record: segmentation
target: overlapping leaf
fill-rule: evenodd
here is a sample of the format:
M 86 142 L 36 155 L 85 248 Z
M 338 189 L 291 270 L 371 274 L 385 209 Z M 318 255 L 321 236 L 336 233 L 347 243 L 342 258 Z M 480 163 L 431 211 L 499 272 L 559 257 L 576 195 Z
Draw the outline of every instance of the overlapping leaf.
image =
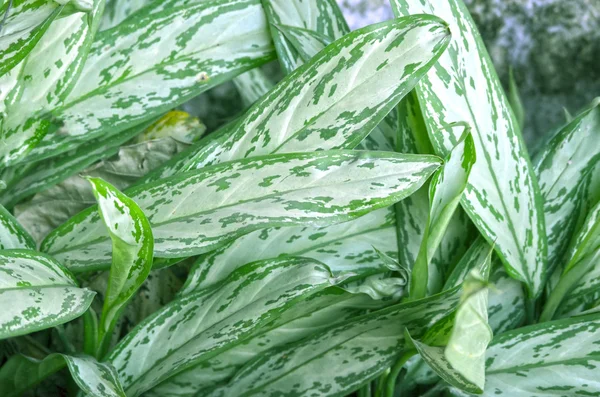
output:
M 83 314 L 91 303 L 94 295 L 92 291 L 78 287 L 75 278 L 61 265 L 53 259 L 37 252 L 26 250 L 6 250 L 0 252 L 0 305 L 3 309 L 0 313 L 0 339 L 31 333 L 43 329 L 52 327 L 69 321 Z
M 136 18 L 129 18 L 114 28 L 101 32 L 94 43 L 80 78 L 64 105 L 52 111 L 54 132 L 47 135 L 29 158 L 38 159 L 62 153 L 94 138 L 114 135 L 167 111 L 206 90 L 271 59 L 273 54 L 264 14 L 258 0 L 215 0 L 188 4 L 172 4 L 166 8 L 162 2 L 154 2 L 136 13 Z
M 462 128 L 452 127 L 453 123 L 466 122 L 471 126 L 478 160 L 473 167 L 466 192 L 462 204 L 474 223 L 489 242 L 495 242 L 496 249 L 511 275 L 526 283 L 531 298 L 539 295 L 545 280 L 546 256 L 546 238 L 541 197 L 518 126 L 474 23 L 461 0 L 419 2 L 403 0 L 393 0 L 392 5 L 396 15 L 430 13 L 438 16 L 449 23 L 453 36 L 448 50 L 440 57 L 438 62 L 418 85 L 417 92 L 430 137 L 436 152 L 442 154 L 448 153 L 456 144 L 462 132 Z
M 297 302 L 331 285 L 334 281 L 328 269 L 314 260 L 290 257 L 253 263 L 239 269 L 222 282 L 213 286 L 174 301 L 144 321 L 117 346 L 108 359 L 117 369 L 128 396 L 136 396 L 182 371 L 205 362 L 224 350 L 240 344 L 250 337 L 262 326 L 274 320 Z
M 211 251 L 240 236 L 261 228 L 298 225 L 326 225 L 349 220 L 402 199 L 418 189 L 439 166 L 439 160 L 432 156 L 405 155 L 381 152 L 337 151 L 321 152 L 307 154 L 286 154 L 257 157 L 203 168 L 199 170 L 180 174 L 148 185 L 140 186 L 128 193 L 150 219 L 155 239 L 155 257 L 177 258 Z M 71 268 L 79 271 L 93 269 L 106 263 L 110 258 L 110 244 L 93 207 L 73 218 L 48 236 L 42 245 L 42 249 L 53 254 Z
M 15 249 L 29 249 L 33 250 L 36 248 L 36 244 L 32 237 L 28 234 L 15 218 L 2 206 L 0 204 L 0 250 Z

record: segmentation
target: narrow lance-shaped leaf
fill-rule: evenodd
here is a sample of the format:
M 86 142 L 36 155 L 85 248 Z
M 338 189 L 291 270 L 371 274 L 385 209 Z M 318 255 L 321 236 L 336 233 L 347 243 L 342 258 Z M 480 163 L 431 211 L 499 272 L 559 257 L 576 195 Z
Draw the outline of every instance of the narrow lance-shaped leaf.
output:
M 6 250 L 0 252 L 0 305 L 3 309 L 0 313 L 0 339 L 23 335 L 62 324 L 80 316 L 89 308 L 95 293 L 77 286 L 77 282 L 70 272 L 52 258 L 34 251 L 24 250 Z
M 492 249 L 489 247 L 487 255 L 483 262 L 478 264 L 477 268 L 471 271 L 462 285 L 463 292 L 460 303 L 453 317 L 451 330 L 446 345 L 441 347 L 436 344 L 445 338 L 443 333 L 447 332 L 445 327 L 433 327 L 424 337 L 422 341 L 413 340 L 415 346 L 427 364 L 443 379 L 454 386 L 466 392 L 479 394 L 483 392 L 485 381 L 485 356 L 486 348 L 492 337 L 492 332 L 488 324 L 488 296 L 487 279 L 489 274 Z M 432 340 L 434 344 L 430 345 L 428 340 Z
M 490 243 L 495 242 L 495 246 L 510 275 L 524 282 L 527 286 L 530 297 L 537 297 L 541 292 L 546 276 L 546 237 L 541 195 L 518 126 L 475 25 L 462 0 L 436 1 L 424 1 L 392 0 L 392 6 L 396 15 L 431 13 L 443 19 L 449 24 L 453 35 L 448 50 L 440 57 L 438 62 L 420 82 L 416 90 L 432 143 L 437 153 L 442 154 L 448 153 L 456 144 L 462 134 L 462 128 L 452 127 L 458 122 L 465 122 L 471 126 L 477 154 L 477 160 L 472 170 L 468 185 L 461 203 L 479 230 Z
M 114 397 L 126 397 L 115 369 L 109 363 L 101 363 L 88 356 L 74 356 L 56 353 L 48 356 L 42 360 L 37 360 L 20 354 L 12 356 L 0 369 L 0 387 L 5 397 L 19 397 L 26 391 L 39 383 L 52 374 L 57 372 L 66 366 L 69 370 L 74 381 L 85 394 L 91 396 Z
M 495 396 L 502 395 L 518 397 L 537 395 L 600 395 L 600 387 L 597 381 L 597 368 L 600 363 L 598 352 L 600 319 L 598 315 L 584 317 L 542 323 L 505 333 L 494 338 L 487 351 L 486 366 L 486 386 L 483 396 Z
M 15 218 L 2 206 L 0 204 L 0 250 L 15 249 L 27 249 L 36 250 L 36 244 L 32 237 L 28 234 Z
M 192 268 L 181 293 L 184 294 L 207 287 L 227 277 L 231 272 L 247 263 L 258 260 L 277 257 L 283 254 L 310 257 L 327 264 L 334 275 L 351 273 L 355 275 L 376 273 L 387 270 L 374 247 L 392 256 L 396 256 L 396 248 L 394 228 L 394 214 L 389 208 L 374 211 L 355 220 L 321 228 L 310 226 L 267 229 L 258 230 L 241 237 L 214 251 L 199 257 Z
M 204 1 L 192 4 L 177 4 L 164 8 L 162 2 L 153 2 L 116 27 L 100 33 L 94 43 L 80 79 L 63 106 L 52 111 L 55 132 L 49 133 L 29 157 L 34 160 L 56 155 L 74 148 L 93 138 L 117 134 L 137 124 L 161 114 L 214 86 L 272 59 L 273 53 L 264 15 L 259 0 L 222 0 L 218 1 Z
M 198 254 L 214 250 L 235 238 L 255 230 L 269 227 L 303 225 L 326 225 L 350 220 L 376 209 L 385 207 L 409 195 L 421 186 L 439 166 L 439 160 L 432 156 L 404 155 L 381 152 L 343 151 L 323 151 L 315 153 L 270 155 L 226 163 L 176 175 L 170 178 L 133 189 L 128 195 L 139 205 L 150 221 L 155 239 L 155 257 L 173 258 Z M 42 245 L 42 249 L 53 254 L 72 268 L 80 271 L 103 267 L 110 256 L 109 240 L 93 207 L 73 218 L 48 236 Z
M 334 280 L 325 266 L 311 259 L 288 257 L 249 264 L 230 275 L 226 280 L 211 287 L 174 301 L 144 321 L 120 342 L 108 359 L 116 368 L 128 396 L 134 397 L 188 368 L 204 363 L 222 351 L 242 343 L 263 326 L 274 320 L 299 301 L 333 284 Z
M 3 145 L 0 154 L 3 163 L 10 164 L 18 161 L 35 146 L 39 143 L 45 134 L 49 121 L 40 115 L 60 105 L 61 105 L 72 89 L 80 74 L 86 60 L 104 8 L 104 0 L 88 1 L 90 8 L 80 12 L 67 13 L 67 7 L 61 12 L 60 17 L 53 21 L 46 32 L 19 67 L 19 72 L 15 86 L 4 103 L 6 115 L 2 123 L 2 135 Z M 53 1 L 45 1 L 46 4 L 57 4 Z
M 223 351 L 206 362 L 180 373 L 152 390 L 148 396 L 179 397 L 206 394 L 210 388 L 226 383 L 242 366 L 254 358 L 274 347 L 285 345 L 299 340 L 343 322 L 353 319 L 369 310 L 375 310 L 390 305 L 390 301 L 373 300 L 364 294 L 353 294 L 336 287 L 332 287 L 311 296 L 305 301 L 293 306 L 272 323 L 260 329 L 257 334 L 247 341 L 228 350 Z
M 593 193 L 587 189 L 593 178 L 600 179 L 600 147 L 596 144 L 600 139 L 600 102 L 596 102 L 582 112 L 560 130 L 544 147 L 536 158 L 536 170 L 544 202 L 544 209 L 548 239 L 548 248 L 549 268 L 553 269 L 557 267 L 567 248 L 571 237 L 576 231 L 578 219 L 590 209 L 585 205 Z
M 214 163 L 271 153 L 294 152 L 356 147 L 416 83 L 445 49 L 449 34 L 445 25 L 437 19 L 429 16 L 412 16 L 367 27 L 351 33 L 333 43 L 307 63 L 295 70 L 249 110 L 247 114 L 231 133 L 208 143 L 199 149 L 190 168 L 199 168 Z M 383 77 L 390 75 L 397 76 L 391 80 Z
M 146 279 L 152 267 L 153 249 L 154 242 L 150 224 L 142 211 L 135 202 L 108 183 L 98 178 L 88 178 L 98 202 L 98 207 L 101 217 L 109 232 L 112 243 L 112 261 L 106 293 L 104 297 L 104 304 L 99 326 L 99 357 L 108 346 L 112 330 L 125 306 Z
M 402 329 L 406 327 L 412 335 L 420 337 L 428 327 L 454 310 L 459 298 L 459 289 L 454 289 L 425 299 L 397 305 L 365 315 L 313 335 L 296 343 L 271 350 L 250 362 L 236 374 L 227 385 L 216 389 L 207 395 L 213 397 L 263 395 L 282 395 L 289 394 L 313 396 L 344 395 L 356 390 L 368 381 L 380 374 L 397 360 L 403 350 L 408 350 Z
M 426 296 L 431 278 L 438 275 L 429 271 L 431 261 L 443 237 L 447 227 L 463 195 L 464 190 L 467 185 L 470 173 L 476 158 L 474 143 L 470 132 L 467 128 L 463 136 L 455 147 L 450 153 L 444 165 L 433 177 L 430 183 L 429 194 L 429 200 L 430 204 L 429 215 L 419 253 L 413 266 L 412 271 L 410 294 L 410 299 L 419 299 Z M 441 280 L 436 283 L 441 285 Z

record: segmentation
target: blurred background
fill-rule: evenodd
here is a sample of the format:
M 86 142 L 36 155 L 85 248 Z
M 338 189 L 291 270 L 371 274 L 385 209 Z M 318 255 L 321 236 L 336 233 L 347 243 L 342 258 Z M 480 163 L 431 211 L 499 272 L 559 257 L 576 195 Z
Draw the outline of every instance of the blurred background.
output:
M 545 141 L 545 137 L 565 122 L 565 110 L 574 115 L 600 94 L 600 0 L 464 0 L 473 16 L 505 88 L 508 84 L 509 67 L 513 68 L 514 75 L 525 111 L 524 135 L 530 149 L 535 150 Z M 349 25 L 353 29 L 392 18 L 392 13 L 388 0 L 337 0 L 345 15 Z

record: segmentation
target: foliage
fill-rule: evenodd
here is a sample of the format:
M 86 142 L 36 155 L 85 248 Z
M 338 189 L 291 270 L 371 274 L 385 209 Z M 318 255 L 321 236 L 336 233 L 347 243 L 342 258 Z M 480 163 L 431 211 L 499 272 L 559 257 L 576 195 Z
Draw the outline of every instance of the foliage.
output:
M 300 396 L 495 395 L 524 396 L 563 393 L 600 395 L 594 371 L 598 357 L 600 288 L 600 102 L 596 101 L 571 118 L 531 159 L 520 133 L 526 116 L 512 72 L 508 94 L 503 91 L 477 30 L 462 0 L 390 0 L 396 18 L 351 32 L 334 0 L 16 0 L 2 3 L 0 47 L 0 204 L 0 395 L 168 396 Z M 201 93 L 227 84 L 236 89 L 245 110 L 210 130 L 193 114 Z

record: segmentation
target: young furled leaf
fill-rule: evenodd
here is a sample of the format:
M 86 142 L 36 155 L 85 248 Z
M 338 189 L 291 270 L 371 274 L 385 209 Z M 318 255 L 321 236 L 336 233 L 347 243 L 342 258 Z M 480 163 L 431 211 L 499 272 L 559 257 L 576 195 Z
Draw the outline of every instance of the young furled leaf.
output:
M 462 128 L 452 127 L 458 122 L 465 122 L 471 126 L 477 154 L 477 160 L 473 167 L 466 190 L 461 203 L 475 225 L 490 243 L 495 242 L 495 247 L 509 274 L 527 285 L 530 298 L 538 297 L 542 290 L 546 275 L 546 236 L 541 196 L 518 126 L 475 25 L 462 0 L 432 1 L 391 0 L 393 10 L 397 16 L 421 13 L 431 13 L 443 19 L 449 24 L 453 35 L 448 49 L 417 86 L 417 93 L 432 143 L 437 153 L 443 155 L 449 152 L 457 143 L 462 133 Z
M 97 201 L 100 215 L 109 232 L 112 243 L 112 261 L 102 314 L 100 318 L 98 339 L 99 343 L 99 356 L 101 357 L 108 347 L 112 331 L 120 314 L 128 302 L 146 279 L 152 267 L 153 250 L 154 242 L 150 224 L 142 211 L 135 202 L 108 183 L 98 178 L 89 178 Z
M 443 167 L 434 175 L 430 183 L 429 192 L 429 199 L 430 205 L 429 214 L 419 252 L 411 271 L 410 299 L 419 299 L 427 296 L 428 287 L 431 278 L 429 269 L 431 261 L 443 237 L 447 227 L 462 197 L 467 184 L 472 167 L 476 160 L 475 147 L 470 131 L 466 129 L 463 136 L 448 156 Z
M 34 251 L 24 250 L 6 250 L 0 252 L 0 305 L 3 309 L 0 313 L 0 339 L 23 335 L 62 324 L 80 316 L 89 308 L 95 293 L 77 286 L 77 282 L 67 269 L 50 257 Z
M 323 226 L 350 220 L 376 209 L 385 207 L 409 195 L 421 186 L 439 166 L 439 160 L 432 156 L 406 155 L 383 152 L 341 151 L 322 151 L 314 153 L 283 154 L 251 158 L 212 166 L 181 174 L 133 189 L 127 193 L 140 207 L 150 220 L 155 238 L 155 256 L 161 258 L 176 258 L 209 252 L 238 237 L 258 229 L 282 226 L 305 225 Z M 105 267 L 110 257 L 109 240 L 93 207 L 75 217 L 51 233 L 43 242 L 42 249 L 51 253 L 76 271 L 87 271 Z
M 0 204 L 0 250 L 17 249 L 25 249 L 36 250 L 36 244 L 33 239 L 10 213 Z
M 406 327 L 412 334 L 420 337 L 428 327 L 454 310 L 459 298 L 459 289 L 457 288 L 428 298 L 397 305 L 361 316 L 313 335 L 296 343 L 270 350 L 249 363 L 236 374 L 227 385 L 205 394 L 212 397 L 235 396 L 295 394 L 317 396 L 344 395 L 356 390 L 365 383 L 381 373 L 398 359 L 401 354 L 407 347 L 402 328 Z
M 334 42 L 310 61 L 292 72 L 267 95 L 254 105 L 230 133 L 208 142 L 198 150 L 192 163 L 188 165 L 188 169 L 199 168 L 221 162 L 266 154 L 356 147 L 416 83 L 445 49 L 449 34 L 445 25 L 438 19 L 427 16 L 412 16 L 367 27 L 354 32 Z M 381 77 L 391 74 L 397 76 L 392 82 Z
M 129 18 L 113 28 L 100 33 L 93 45 L 81 76 L 64 105 L 52 111 L 55 132 L 47 135 L 30 156 L 33 161 L 54 156 L 77 147 L 93 138 L 115 135 L 142 122 L 153 118 L 199 94 L 245 71 L 258 66 L 272 59 L 273 53 L 263 12 L 258 0 L 215 0 L 186 4 L 173 4 L 167 7 L 162 1 L 153 2 L 136 13 L 136 18 Z M 226 29 L 234 24 L 237 29 Z
M 60 17 L 54 20 L 29 54 L 17 68 L 20 72 L 15 77 L 15 85 L 9 93 L 3 105 L 5 116 L 2 121 L 1 130 L 3 144 L 0 154 L 1 162 L 7 165 L 18 161 L 43 139 L 49 121 L 40 115 L 62 104 L 72 89 L 80 74 L 86 60 L 104 8 L 104 0 L 90 1 L 91 9 L 80 12 L 61 12 Z M 38 6 L 42 3 L 57 5 L 54 1 L 36 2 Z
M 0 369 L 0 389 L 5 397 L 19 397 L 26 391 L 35 386 L 54 373 L 58 372 L 66 366 L 69 370 L 74 381 L 85 394 L 91 396 L 114 397 L 126 397 L 118 378 L 116 371 L 111 364 L 98 362 L 94 358 L 87 356 L 74 356 L 56 353 L 48 356 L 42 360 L 38 360 L 22 355 L 13 355 Z
M 333 285 L 334 280 L 325 266 L 311 259 L 287 257 L 249 264 L 239 269 L 220 283 L 172 302 L 144 321 L 122 340 L 110 355 L 108 360 L 116 367 L 128 397 L 135 397 L 154 386 L 187 369 L 202 364 L 213 357 L 221 351 L 243 343 L 259 329 L 275 319 L 298 302 L 319 291 Z

